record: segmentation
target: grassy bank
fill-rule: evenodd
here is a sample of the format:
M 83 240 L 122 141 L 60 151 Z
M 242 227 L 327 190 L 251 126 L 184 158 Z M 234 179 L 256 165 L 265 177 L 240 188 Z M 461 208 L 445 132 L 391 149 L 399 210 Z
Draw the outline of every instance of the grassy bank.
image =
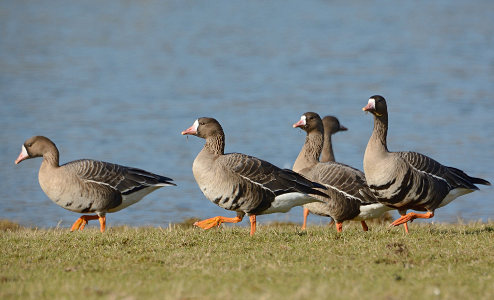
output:
M 405 235 L 400 227 L 389 230 L 385 225 L 373 226 L 370 232 L 362 232 L 358 224 L 345 227 L 342 234 L 337 234 L 333 228 L 318 226 L 303 232 L 291 225 L 259 226 L 256 235 L 250 238 L 246 227 L 229 227 L 205 231 L 194 228 L 110 228 L 103 235 L 93 226 L 81 232 L 70 233 L 67 229 L 37 230 L 16 227 L 0 231 L 0 299 L 42 299 L 55 298 L 88 299 L 92 298 L 115 299 L 186 299 L 245 298 L 274 299 L 344 298 L 415 299 L 422 297 L 441 299 L 489 299 L 494 295 L 494 223 L 484 224 L 454 225 L 429 224 L 425 225 L 412 224 L 410 235 Z

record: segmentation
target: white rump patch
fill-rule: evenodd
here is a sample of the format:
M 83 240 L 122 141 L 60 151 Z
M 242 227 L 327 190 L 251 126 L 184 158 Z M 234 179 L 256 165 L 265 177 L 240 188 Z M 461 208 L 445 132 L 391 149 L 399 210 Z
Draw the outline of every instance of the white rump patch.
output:
M 442 201 L 438 207 L 442 207 L 448 204 L 458 197 L 472 192 L 475 190 L 464 188 L 457 188 L 452 190 L 451 190 Z
M 360 221 L 370 219 L 377 218 L 387 211 L 389 211 L 393 209 L 381 203 L 374 203 L 376 204 L 364 205 L 360 206 L 360 213 L 357 217 L 352 220 L 355 220 Z
M 122 195 L 122 201 L 121 205 L 107 211 L 111 213 L 119 211 L 137 202 L 138 202 L 145 196 L 157 189 L 161 187 L 159 186 L 150 186 L 143 189 L 137 191 L 130 194 L 124 195 Z
M 309 203 L 314 202 L 323 202 L 316 199 L 306 194 L 298 192 L 294 192 L 288 193 L 282 195 L 276 196 L 274 200 L 271 204 L 271 207 L 264 211 L 259 214 L 264 214 L 277 213 L 279 212 L 284 213 L 288 212 L 292 207 L 299 206 Z

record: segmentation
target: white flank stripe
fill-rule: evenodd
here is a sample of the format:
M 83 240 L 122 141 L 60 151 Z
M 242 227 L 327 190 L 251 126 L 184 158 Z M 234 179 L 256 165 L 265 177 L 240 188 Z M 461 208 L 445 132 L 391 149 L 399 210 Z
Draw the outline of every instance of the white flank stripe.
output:
M 103 182 L 96 181 L 88 179 L 83 179 L 84 181 L 98 184 L 108 186 L 115 190 L 118 190 L 115 187 L 107 183 Z
M 252 183 L 257 185 L 264 189 L 268 190 L 272 192 L 273 192 L 272 190 L 259 183 L 252 180 L 251 179 L 240 174 L 237 174 L 241 177 L 247 180 Z
M 433 177 L 437 179 L 441 180 L 445 182 L 449 185 L 449 184 L 446 179 L 443 178 L 433 174 L 420 170 L 414 167 L 413 165 L 409 164 L 412 168 L 413 169 L 419 172 Z
M 324 184 L 324 186 L 325 186 L 337 191 L 337 192 L 341 193 L 347 197 L 350 198 L 354 199 L 358 201 L 362 201 L 360 199 L 345 192 L 334 187 L 327 184 Z

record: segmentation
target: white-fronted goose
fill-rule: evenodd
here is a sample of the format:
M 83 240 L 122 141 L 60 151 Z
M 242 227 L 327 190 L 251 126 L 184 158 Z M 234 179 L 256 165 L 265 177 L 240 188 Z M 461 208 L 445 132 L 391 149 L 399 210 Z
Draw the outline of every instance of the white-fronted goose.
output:
M 348 130 L 346 127 L 342 126 L 337 118 L 333 116 L 326 116 L 322 119 L 324 131 L 324 139 L 322 151 L 320 159 L 320 162 L 334 162 L 335 158 L 332 146 L 332 135 L 340 131 L 344 131 Z M 310 211 L 304 206 L 304 216 L 302 229 L 306 229 L 307 219 Z M 334 220 L 331 220 L 330 225 L 334 224 Z
M 225 222 L 234 223 L 240 222 L 246 213 L 249 217 L 251 224 L 250 236 L 254 234 L 256 229 L 256 215 L 260 215 L 281 212 L 287 212 L 293 207 L 320 200 L 312 198 L 316 195 L 325 198 L 324 186 L 312 182 L 300 175 L 290 170 L 278 168 L 270 163 L 254 157 L 238 153 L 224 154 L 225 136 L 222 127 L 216 119 L 203 117 L 196 120 L 191 127 L 183 131 L 181 135 L 194 135 L 206 140 L 204 147 L 195 158 L 192 169 L 195 179 L 204 195 L 212 202 L 225 209 L 238 212 L 234 219 L 220 216 L 197 222 L 193 224 L 204 229 L 208 229 Z
M 89 220 L 99 219 L 101 232 L 104 232 L 106 225 L 106 213 L 116 212 L 141 200 L 144 196 L 161 187 L 175 185 L 170 178 L 158 175 L 142 170 L 105 162 L 85 159 L 69 162 L 59 167 L 59 153 L 55 144 L 48 138 L 41 136 L 35 136 L 26 140 L 18 157 L 15 161 L 15 165 L 26 159 L 38 157 L 44 157 L 40 168 L 38 177 L 41 188 L 50 199 L 60 206 L 71 211 L 81 213 L 93 213 L 97 215 L 83 215 L 73 224 L 71 231 L 84 228 Z
M 364 175 L 361 171 L 346 165 L 334 162 L 330 162 L 322 163 L 318 160 L 322 150 L 323 144 L 323 124 L 319 114 L 312 112 L 306 112 L 297 123 L 293 124 L 294 128 L 299 127 L 304 130 L 307 134 L 305 142 L 293 166 L 293 170 L 305 176 L 312 181 L 319 183 L 327 187 L 326 193 L 329 198 L 323 199 L 324 202 L 311 203 L 304 205 L 304 223 L 303 228 L 306 228 L 306 218 L 309 211 L 318 215 L 332 217 L 336 223 L 337 232 L 342 232 L 342 222 L 348 220 L 360 220 L 364 231 L 369 230 L 364 220 L 378 217 L 386 211 L 391 209 L 382 204 L 378 203 L 366 184 Z
M 348 130 L 346 127 L 342 126 L 337 118 L 333 116 L 326 116 L 322 119 L 324 131 L 324 138 L 323 147 L 320 159 L 320 162 L 334 162 L 335 158 L 332 146 L 332 141 L 331 136 L 336 133 L 340 131 L 344 131 Z
M 485 179 L 471 177 L 459 169 L 442 165 L 438 162 L 422 154 L 414 152 L 389 152 L 387 146 L 388 115 L 386 101 L 382 96 L 376 95 L 370 98 L 367 105 L 362 109 L 374 115 L 374 128 L 365 152 L 363 164 L 367 183 L 379 202 L 398 209 L 402 216 L 391 224 L 396 226 L 418 218 L 432 218 L 436 209 L 449 203 L 459 196 L 478 190 L 475 184 L 490 185 Z M 427 212 L 423 214 L 413 213 L 405 213 L 409 209 Z

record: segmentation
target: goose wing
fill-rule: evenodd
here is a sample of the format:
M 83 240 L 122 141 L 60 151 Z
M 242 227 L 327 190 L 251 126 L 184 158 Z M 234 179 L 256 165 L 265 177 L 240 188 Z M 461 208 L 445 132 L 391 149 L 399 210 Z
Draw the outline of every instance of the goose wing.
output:
M 333 162 L 328 162 L 326 163 L 319 163 L 310 170 L 310 175 L 309 177 L 315 181 L 325 185 L 330 189 L 346 197 L 360 201 L 363 205 L 368 204 L 377 203 L 378 201 L 370 190 L 366 183 L 364 173 L 359 170 L 344 164 Z
M 246 180 L 250 181 L 263 188 L 269 190 L 277 196 L 287 193 L 296 192 L 300 192 L 308 194 L 315 194 L 327 197 L 327 195 L 316 189 L 327 189 L 322 185 L 311 181 L 297 173 L 287 169 L 282 169 L 268 162 L 255 157 L 237 153 L 224 155 L 219 158 L 224 167 L 225 167 L 236 175 Z
M 109 186 L 123 195 L 131 194 L 147 187 L 154 186 L 160 186 L 175 185 L 170 178 L 148 172 L 141 169 L 123 166 L 111 163 L 92 160 L 84 159 L 82 160 L 74 161 L 66 164 L 65 167 L 73 170 L 80 179 L 84 181 L 106 186 Z

